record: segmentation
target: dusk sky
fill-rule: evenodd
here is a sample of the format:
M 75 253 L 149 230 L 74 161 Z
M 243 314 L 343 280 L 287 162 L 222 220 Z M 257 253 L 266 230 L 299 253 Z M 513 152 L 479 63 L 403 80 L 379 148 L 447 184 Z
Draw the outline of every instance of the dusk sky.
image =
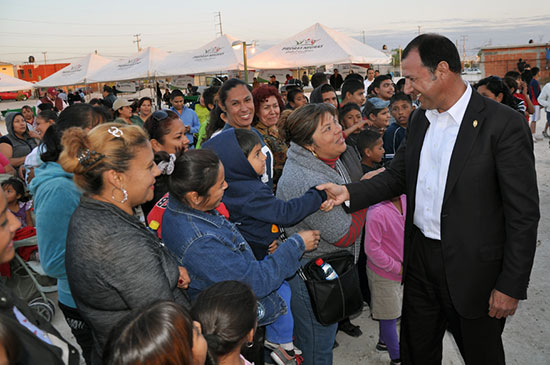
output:
M 451 2 L 422 0 L 382 2 L 362 1 L 252 1 L 248 0 L 236 1 L 170 1 L 118 0 L 76 1 L 57 0 L 52 2 L 29 0 L 3 2 L 0 17 L 0 61 L 19 64 L 32 55 L 42 64 L 44 51 L 49 63 L 66 61 L 97 50 L 99 54 L 109 57 L 125 57 L 137 51 L 133 35 L 141 34 L 141 47 L 153 46 L 168 51 L 178 51 L 195 49 L 219 36 L 218 20 L 215 13 L 221 12 L 223 32 L 247 41 L 257 40 L 259 50 L 266 49 L 284 39 L 318 22 L 363 41 L 372 46 L 379 49 L 385 44 L 391 49 L 405 46 L 419 31 L 442 33 L 457 43 L 462 54 L 462 36 L 466 36 L 466 53 L 470 55 L 478 52 L 479 48 L 488 45 L 525 44 L 532 38 L 536 44 L 550 42 L 550 7 L 547 0 L 533 0 L 523 3 L 510 0 L 498 1 L 455 1 Z

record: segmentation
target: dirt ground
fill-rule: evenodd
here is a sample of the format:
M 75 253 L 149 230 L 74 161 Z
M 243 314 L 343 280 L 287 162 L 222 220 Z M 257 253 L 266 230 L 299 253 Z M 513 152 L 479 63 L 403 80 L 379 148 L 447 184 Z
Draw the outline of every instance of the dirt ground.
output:
M 538 234 L 537 250 L 527 300 L 520 302 L 520 306 L 515 316 L 508 319 L 503 336 L 507 363 L 526 365 L 550 364 L 550 359 L 546 358 L 550 353 L 550 281 L 545 280 L 550 270 L 550 198 L 550 152 L 548 140 L 544 139 L 535 144 L 536 165 L 538 177 L 541 215 Z M 368 307 L 358 317 L 352 320 L 354 324 L 360 325 L 363 332 L 362 336 L 358 338 L 353 338 L 338 332 L 337 339 L 340 346 L 334 350 L 334 364 L 340 365 L 363 364 L 373 365 L 384 364 L 389 364 L 389 358 L 386 352 L 379 352 L 374 349 L 378 338 L 378 323 L 370 319 Z M 453 339 L 446 335 L 444 342 L 444 354 L 443 363 L 451 365 L 464 364 Z M 57 309 L 53 323 L 62 333 L 65 337 L 75 342 L 61 312 Z M 0 106 L 0 110 L 14 107 L 24 105 L 24 102 L 14 103 L 3 102 Z M 540 136 L 546 120 L 544 112 L 537 126 L 537 135 Z M 0 129 L 5 134 L 5 127 L 1 122 Z M 50 296 L 56 302 L 55 294 Z

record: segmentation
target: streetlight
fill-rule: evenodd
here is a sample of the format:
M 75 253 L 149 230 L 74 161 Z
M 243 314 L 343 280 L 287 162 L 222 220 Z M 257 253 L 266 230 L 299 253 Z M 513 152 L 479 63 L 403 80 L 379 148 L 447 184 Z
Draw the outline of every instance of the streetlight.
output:
M 237 49 L 243 48 L 243 55 L 244 73 L 245 83 L 248 84 L 248 79 L 247 58 L 247 46 L 252 48 L 251 49 L 251 53 L 255 54 L 256 48 L 256 41 L 253 41 L 253 43 L 249 44 L 246 43 L 246 41 L 237 40 L 232 43 L 232 48 Z

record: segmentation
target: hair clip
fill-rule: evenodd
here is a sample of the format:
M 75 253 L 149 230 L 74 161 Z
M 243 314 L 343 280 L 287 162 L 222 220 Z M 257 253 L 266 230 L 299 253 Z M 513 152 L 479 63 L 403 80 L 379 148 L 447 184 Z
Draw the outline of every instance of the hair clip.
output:
M 174 170 L 174 165 L 176 158 L 175 154 L 170 154 L 170 158 L 169 161 L 163 161 L 159 162 L 158 167 L 161 171 L 161 174 L 167 175 L 171 175 Z
M 85 149 L 81 149 L 79 152 L 77 157 L 79 164 L 86 168 L 90 167 L 98 162 L 106 156 L 93 150 L 91 151 L 87 148 Z
M 108 133 L 109 133 L 114 136 L 114 137 L 119 138 L 123 136 L 123 131 L 117 127 L 115 126 L 113 126 L 108 129 Z

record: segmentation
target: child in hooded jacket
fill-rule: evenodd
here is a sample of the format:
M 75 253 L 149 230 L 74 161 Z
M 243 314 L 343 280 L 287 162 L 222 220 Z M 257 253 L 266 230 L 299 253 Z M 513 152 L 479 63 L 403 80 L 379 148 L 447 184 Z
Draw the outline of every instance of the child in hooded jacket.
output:
M 216 143 L 206 142 L 202 148 L 211 148 L 217 153 L 225 168 L 225 178 L 228 184 L 222 200 L 229 212 L 230 219 L 237 227 L 252 249 L 256 258 L 261 261 L 268 253 L 273 252 L 277 246 L 276 240 L 282 235 L 279 226 L 293 226 L 309 215 L 320 209 L 327 211 L 332 208 L 332 204 L 322 204 L 327 198 L 325 193 L 312 187 L 301 197 L 286 201 L 275 197 L 270 187 L 261 181 L 261 176 L 264 172 L 266 156 L 262 153 L 260 141 L 256 133 L 243 129 L 230 129 L 216 136 Z M 292 340 L 294 322 L 290 308 L 290 288 L 285 280 L 277 292 L 284 299 L 288 310 L 287 314 L 281 316 L 273 324 L 266 326 L 266 347 L 274 350 L 271 356 L 279 364 L 285 364 L 285 358 L 294 357 L 295 349 Z

